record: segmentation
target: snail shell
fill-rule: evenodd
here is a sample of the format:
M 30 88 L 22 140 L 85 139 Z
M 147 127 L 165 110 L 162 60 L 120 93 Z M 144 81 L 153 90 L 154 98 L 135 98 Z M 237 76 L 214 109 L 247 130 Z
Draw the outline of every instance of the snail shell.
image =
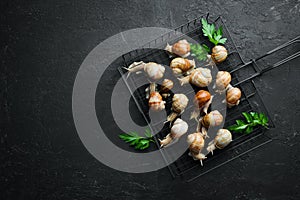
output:
M 164 75 L 165 70 L 164 66 L 161 65 L 154 62 L 145 63 L 142 61 L 138 61 L 140 62 L 135 62 L 131 64 L 128 68 L 124 68 L 129 71 L 127 78 L 130 74 L 130 73 L 137 72 L 135 73 L 140 73 L 141 70 L 144 70 L 148 76 L 150 78 L 154 80 L 158 80 L 162 78 Z
M 216 80 L 216 85 L 214 85 L 218 88 L 216 89 L 223 90 L 230 84 L 231 80 L 231 76 L 229 72 L 225 71 L 220 71 L 217 73 Z
M 175 94 L 172 99 L 172 108 L 173 112 L 167 117 L 167 121 L 172 121 L 179 115 L 177 114 L 181 114 L 187 106 L 189 101 L 189 100 L 186 95 L 182 94 Z
M 161 147 L 165 146 L 169 144 L 176 139 L 180 138 L 183 135 L 188 131 L 188 124 L 184 121 L 178 118 L 174 123 L 171 129 L 171 132 L 162 140 L 160 140 L 160 143 Z
M 162 78 L 164 76 L 165 68 L 165 67 L 159 64 L 152 62 L 148 62 L 150 63 L 145 64 L 144 69 L 145 72 L 147 73 L 148 77 L 154 80 L 158 80 Z
M 177 75 L 182 74 L 187 71 L 195 67 L 195 62 L 194 60 L 190 60 L 183 58 L 176 58 L 172 60 L 170 64 L 171 70 L 172 68 L 173 73 Z
M 161 86 L 161 90 L 160 91 L 164 93 L 169 91 L 173 88 L 174 84 L 173 81 L 172 81 L 168 79 L 164 79 Z
M 211 56 L 212 60 L 216 63 L 220 63 L 224 61 L 227 58 L 228 54 L 228 53 L 225 47 L 220 45 L 218 45 L 212 48 L 212 52 Z
M 241 90 L 239 88 L 235 87 L 231 87 L 227 90 L 226 97 L 227 104 L 229 108 L 239 104 L 241 96 Z
M 188 135 L 187 140 L 187 142 L 189 146 L 189 150 L 193 153 L 197 154 L 203 149 L 205 142 L 203 137 L 201 133 L 200 132 L 196 132 L 198 133 L 195 133 Z
M 182 86 L 183 85 L 189 83 L 190 83 L 198 87 L 206 87 L 211 83 L 212 79 L 211 73 L 210 69 L 204 68 L 198 68 L 194 70 L 193 70 L 190 75 L 183 78 L 179 80 Z
M 180 113 L 184 111 L 184 110 L 187 106 L 189 101 L 186 95 L 182 94 L 176 94 L 173 96 L 172 103 L 172 110 L 175 112 Z
M 211 83 L 212 79 L 211 73 L 210 69 L 204 68 L 198 68 L 191 73 L 190 78 L 190 83 L 198 87 L 205 87 L 209 85 Z
M 219 129 L 216 136 L 212 142 L 211 142 L 207 148 L 207 152 L 208 151 L 213 153 L 213 150 L 217 149 L 215 148 L 221 149 L 225 148 L 232 140 L 232 135 L 230 131 L 226 129 Z
M 158 92 L 154 91 L 156 92 L 152 92 L 150 93 L 150 97 L 148 103 L 148 104 L 151 110 L 156 111 L 160 111 L 164 109 L 165 107 L 165 101 L 162 100 L 162 97 Z
M 204 90 L 200 90 L 195 94 L 194 101 L 195 105 L 197 105 L 200 109 L 211 99 L 211 95 L 208 91 Z
M 203 164 L 202 160 L 206 159 L 206 156 L 200 152 L 203 148 L 205 143 L 205 141 L 202 134 L 200 132 L 196 132 L 198 133 L 195 133 L 188 135 L 187 140 L 188 145 L 189 145 L 190 155 L 196 160 L 200 160 L 202 167 L 203 165 Z
M 172 45 L 174 46 L 170 46 L 168 43 L 165 49 L 166 50 L 177 55 L 182 57 L 186 57 L 189 56 L 190 52 L 190 45 L 187 40 L 183 39 L 184 40 L 180 40 L 176 43 Z
M 205 115 L 201 121 L 201 124 L 206 128 L 217 126 L 221 125 L 221 124 L 223 121 L 223 117 L 220 113 L 219 111 L 215 110 L 213 111 L 209 112 L 211 113 Z

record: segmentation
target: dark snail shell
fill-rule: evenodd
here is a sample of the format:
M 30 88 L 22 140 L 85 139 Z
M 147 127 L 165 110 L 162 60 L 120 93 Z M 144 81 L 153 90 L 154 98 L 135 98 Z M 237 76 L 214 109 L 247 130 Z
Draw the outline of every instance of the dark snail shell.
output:
M 197 92 L 194 98 L 194 102 L 196 106 L 197 104 L 199 108 L 201 108 L 211 99 L 211 95 L 208 91 L 202 90 L 201 90 Z

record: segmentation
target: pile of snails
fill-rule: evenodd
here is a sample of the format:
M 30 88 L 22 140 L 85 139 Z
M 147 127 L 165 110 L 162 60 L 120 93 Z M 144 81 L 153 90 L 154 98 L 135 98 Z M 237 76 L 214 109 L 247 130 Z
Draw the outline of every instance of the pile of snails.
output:
M 219 111 L 215 110 L 207 112 L 214 96 L 204 89 L 214 81 L 210 68 L 205 66 L 201 67 L 196 67 L 196 62 L 192 59 L 186 58 L 191 55 L 189 42 L 186 40 L 181 40 L 173 44 L 167 44 L 165 50 L 168 51 L 173 58 L 170 63 L 170 69 L 179 82 L 182 86 L 189 83 L 201 89 L 196 93 L 193 100 L 194 105 L 194 109 L 189 118 L 196 120 L 198 125 L 196 131 L 187 136 L 187 143 L 190 151 L 189 155 L 194 159 L 200 161 L 203 166 L 203 161 L 207 157 L 201 152 L 207 143 L 206 151 L 212 154 L 215 149 L 224 149 L 232 140 L 232 134 L 226 129 L 217 129 L 215 138 L 209 138 L 208 131 L 209 127 L 217 127 L 221 125 L 224 119 L 222 115 Z M 148 101 L 149 110 L 157 112 L 165 110 L 166 99 L 171 96 L 170 92 L 174 86 L 174 82 L 168 78 L 163 79 L 165 72 L 165 66 L 154 62 L 146 63 L 142 61 L 132 63 L 127 69 L 129 73 L 144 73 L 148 78 L 150 85 L 146 90 L 146 94 Z M 171 114 L 168 115 L 166 121 L 170 123 L 170 132 L 163 139 L 159 139 L 161 148 L 164 148 L 173 143 L 174 143 L 189 131 L 188 123 L 178 117 L 184 112 L 188 105 L 189 101 L 188 97 L 184 94 L 179 94 L 172 95 L 172 103 Z M 219 71 L 213 84 L 213 89 L 218 93 L 225 93 L 226 97 L 224 100 L 229 108 L 238 105 L 241 97 L 241 89 L 231 86 L 231 76 L 229 72 L 225 71 Z M 223 62 L 227 58 L 228 52 L 224 46 L 217 45 L 212 50 L 210 57 L 216 64 Z M 162 79 L 160 87 L 155 83 Z M 206 139 L 211 141 L 206 143 Z

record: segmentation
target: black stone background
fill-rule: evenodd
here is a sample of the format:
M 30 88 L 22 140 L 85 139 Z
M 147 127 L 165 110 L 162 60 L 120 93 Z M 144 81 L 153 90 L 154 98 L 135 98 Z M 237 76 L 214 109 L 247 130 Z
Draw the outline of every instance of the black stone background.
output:
M 85 56 L 99 43 L 108 37 L 128 29 L 147 26 L 175 27 L 206 12 L 223 16 L 243 57 L 247 59 L 256 57 L 298 35 L 300 31 L 300 0 L 223 1 L 171 0 L 163 1 L 137 0 L 133 1 L 51 0 L 46 1 L 36 0 L 23 1 L 17 0 L 1 0 L 0 5 L 1 26 L 0 117 L 0 147 L 1 153 L 0 170 L 0 199 L 166 199 L 300 199 L 299 185 L 300 175 L 300 122 L 300 95 L 298 60 L 270 72 L 257 79 L 259 90 L 276 126 L 270 133 L 279 139 L 264 147 L 230 163 L 189 184 L 183 182 L 179 179 L 172 179 L 167 168 L 147 174 L 129 174 L 113 170 L 100 163 L 89 154 L 78 137 L 73 123 L 71 107 L 72 88 L 76 73 Z

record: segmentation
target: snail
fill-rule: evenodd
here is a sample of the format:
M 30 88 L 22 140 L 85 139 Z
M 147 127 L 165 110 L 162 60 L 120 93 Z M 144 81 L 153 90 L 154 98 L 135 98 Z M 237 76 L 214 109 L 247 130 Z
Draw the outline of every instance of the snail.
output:
M 163 97 L 165 98 L 169 96 L 170 94 L 167 93 L 172 89 L 174 85 L 173 81 L 172 81 L 168 79 L 164 79 L 161 85 L 160 92 L 161 92 Z
M 179 115 L 184 112 L 184 110 L 187 106 L 189 101 L 186 95 L 182 94 L 175 94 L 172 99 L 172 111 L 173 111 L 167 118 L 167 122 L 171 122 Z
M 202 160 L 206 159 L 206 157 L 205 155 L 201 153 L 201 151 L 203 148 L 205 144 L 205 141 L 203 136 L 201 132 L 198 132 L 188 135 L 187 140 L 187 144 L 188 142 L 190 152 L 189 155 L 193 157 L 196 160 L 200 160 L 201 165 L 203 166 L 203 164 Z
M 198 87 L 206 87 L 211 83 L 212 79 L 212 77 L 210 69 L 200 67 L 192 71 L 191 74 L 183 78 L 179 79 L 179 80 L 182 86 L 183 85 L 189 83 L 190 83 Z
M 228 53 L 225 47 L 221 45 L 217 45 L 212 48 L 211 59 L 217 64 L 221 63 L 222 62 L 227 58 L 228 54 Z
M 156 111 L 160 111 L 164 109 L 165 107 L 165 101 L 162 100 L 162 96 L 156 91 L 156 85 L 155 83 L 151 83 L 150 86 L 150 92 L 148 104 L 151 110 Z
M 129 74 L 134 72 L 139 73 L 140 73 L 141 70 L 144 70 L 148 77 L 153 80 L 157 80 L 161 79 L 164 75 L 165 69 L 165 67 L 161 65 L 154 62 L 145 63 L 142 61 L 138 62 L 135 62 L 132 64 L 127 68 L 126 68 L 129 72 L 128 77 L 129 75 Z
M 196 109 L 192 112 L 190 119 L 197 119 L 197 118 L 199 115 L 201 110 L 203 110 L 204 113 L 207 113 L 208 108 L 212 101 L 213 96 L 207 91 L 203 90 L 199 90 L 195 95 L 194 100 L 194 104 L 196 105 Z
M 219 71 L 216 76 L 216 81 L 214 87 L 215 89 L 216 87 L 218 91 L 224 91 L 229 85 L 231 81 L 231 76 L 229 72 L 225 71 Z
M 175 75 L 179 75 L 184 73 L 194 68 L 195 68 L 195 62 L 194 60 L 190 60 L 183 58 L 179 58 L 181 57 L 177 58 L 176 58 L 171 61 L 170 66 L 172 70 Z
M 169 52 L 179 56 L 182 57 L 186 57 L 190 55 L 190 44 L 186 41 L 188 40 L 182 39 L 184 40 L 180 40 L 176 43 L 171 46 L 172 45 L 167 44 L 167 47 L 166 45 L 165 50 Z
M 223 117 L 219 111 L 217 110 L 213 110 L 215 111 L 212 111 L 204 116 L 204 117 L 199 120 L 202 126 L 206 128 L 217 126 L 221 125 L 221 124 L 223 121 Z
M 215 148 L 221 149 L 225 148 L 232 140 L 232 135 L 230 131 L 226 129 L 219 129 L 216 136 L 213 141 L 212 141 L 208 144 L 207 151 L 212 153 L 213 155 L 213 150 L 217 149 Z
M 239 88 L 235 87 L 232 87 L 231 84 L 228 88 L 227 92 L 226 93 L 226 98 L 227 106 L 230 108 L 234 106 L 239 104 L 241 96 L 241 90 Z
M 171 131 L 163 140 L 159 140 L 160 142 L 161 147 L 167 146 L 168 145 L 173 142 L 175 142 L 183 135 L 188 131 L 188 124 L 184 121 L 183 120 L 178 118 L 179 119 L 176 119 L 171 129 Z

